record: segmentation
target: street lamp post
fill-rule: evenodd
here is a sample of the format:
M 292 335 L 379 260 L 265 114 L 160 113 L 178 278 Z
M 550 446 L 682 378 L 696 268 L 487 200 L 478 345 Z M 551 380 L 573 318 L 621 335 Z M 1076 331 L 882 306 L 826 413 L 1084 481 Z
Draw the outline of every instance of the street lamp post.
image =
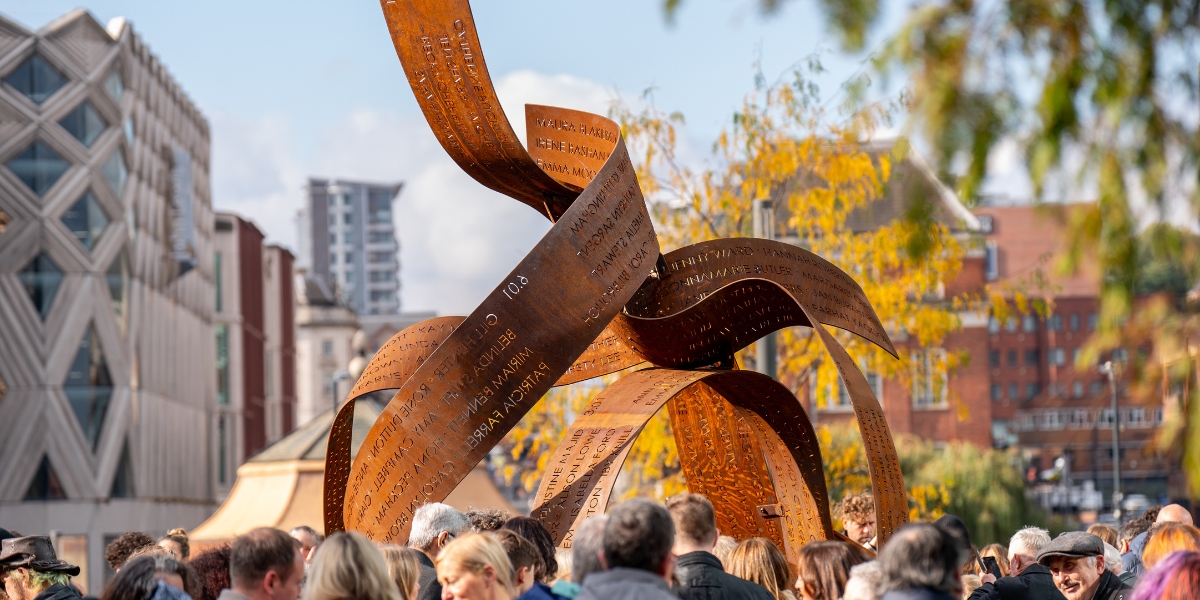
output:
M 774 215 L 772 199 L 754 199 L 752 209 L 752 225 L 754 238 L 773 239 L 774 229 Z M 772 331 L 759 340 L 756 346 L 756 370 L 772 378 L 776 377 L 776 366 L 777 356 L 776 333 Z
M 1113 474 L 1114 482 L 1113 497 L 1114 515 L 1119 523 L 1121 515 L 1121 504 L 1122 500 L 1120 466 L 1120 454 L 1119 450 L 1120 444 L 1120 417 L 1117 390 L 1115 383 L 1115 372 L 1114 363 L 1110 360 L 1102 364 L 1100 370 L 1107 376 L 1110 387 L 1113 416 L 1112 446 L 1113 458 Z

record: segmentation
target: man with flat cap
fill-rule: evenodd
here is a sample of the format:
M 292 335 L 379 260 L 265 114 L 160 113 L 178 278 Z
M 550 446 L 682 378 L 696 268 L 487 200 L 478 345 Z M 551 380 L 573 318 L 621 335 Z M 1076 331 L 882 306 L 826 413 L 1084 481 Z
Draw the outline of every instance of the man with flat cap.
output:
M 1068 532 L 1060 535 L 1040 550 L 1037 556 L 1038 563 L 1048 568 L 1056 586 L 1067 600 L 1124 600 L 1131 595 L 1131 588 L 1105 567 L 1103 541 L 1096 535 L 1084 532 Z
M 2 540 L 0 544 L 0 577 L 10 600 L 80 600 L 80 596 L 69 583 L 70 577 L 78 575 L 80 571 L 78 566 L 71 565 L 58 559 L 48 536 L 26 536 Z

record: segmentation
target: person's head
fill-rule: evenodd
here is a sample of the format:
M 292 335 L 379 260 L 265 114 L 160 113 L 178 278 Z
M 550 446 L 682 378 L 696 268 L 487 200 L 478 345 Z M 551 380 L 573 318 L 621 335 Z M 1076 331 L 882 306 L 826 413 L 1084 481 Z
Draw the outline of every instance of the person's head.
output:
M 571 573 L 571 582 L 582 583 L 585 576 L 591 573 L 605 570 L 605 566 L 601 559 L 604 545 L 604 533 L 608 517 L 603 515 L 585 518 L 575 531 L 572 539 L 571 552 L 573 567 Z
M 545 526 L 539 521 L 530 517 L 519 516 L 507 520 L 502 528 L 516 533 L 532 543 L 537 549 L 542 559 L 541 569 L 536 573 L 536 580 L 544 583 L 553 580 L 557 574 L 558 566 L 554 551 L 555 545 L 551 536 Z
M 305 557 L 306 562 L 312 560 L 314 552 L 324 540 L 324 536 L 311 527 L 306 525 L 300 525 L 292 529 L 289 533 L 293 538 L 300 542 L 302 555 Z
M 80 570 L 78 566 L 71 565 L 58 559 L 48 536 L 24 536 L 6 539 L 0 542 L 0 576 L 3 580 L 4 591 L 10 600 L 31 600 L 44 590 L 55 585 L 66 585 L 71 577 L 79 574 Z
M 1174 553 L 1164 558 L 1154 567 L 1141 575 L 1130 600 L 1192 600 L 1200 597 L 1200 553 L 1187 551 Z
M 1141 559 L 1145 568 L 1152 569 L 1162 559 L 1173 552 L 1182 551 L 1200 551 L 1200 530 L 1192 525 L 1176 522 L 1160 522 L 1150 529 Z
M 435 560 L 438 580 L 442 587 L 442 600 L 510 600 L 516 596 L 513 580 L 513 568 L 501 544 L 492 536 L 479 533 L 467 533 L 447 543 Z
M 231 588 L 230 573 L 230 565 L 231 547 L 228 543 L 217 547 L 206 550 L 194 556 L 188 563 L 196 573 L 197 579 L 197 594 L 193 596 L 194 600 L 217 600 L 222 590 Z
M 157 541 L 157 546 L 170 553 L 178 560 L 185 561 L 189 559 L 190 551 L 189 543 L 186 531 L 181 528 L 171 529 L 163 538 Z
M 351 599 L 374 600 L 400 600 L 400 593 L 379 550 L 364 536 L 356 532 L 339 532 L 333 534 L 318 547 L 308 574 L 305 592 L 305 600 L 340 600 Z
M 738 543 L 732 536 L 720 535 L 717 539 L 712 552 L 718 559 L 726 570 L 728 569 L 728 558 L 733 549 L 737 547 Z
M 1115 547 L 1118 543 L 1118 532 L 1116 528 L 1110 525 L 1101 523 L 1094 523 L 1087 528 L 1087 532 L 1098 536 L 1106 543 Z
M 710 501 L 702 495 L 690 493 L 681 493 L 667 500 L 666 506 L 672 518 L 676 533 L 675 538 L 674 553 L 677 557 L 690 552 L 701 551 L 710 552 L 714 547 L 718 534 L 715 518 L 715 511 Z
M 231 589 L 255 600 L 296 600 L 300 595 L 301 583 L 305 576 L 304 559 L 299 542 L 281 530 L 270 528 L 258 528 L 236 538 L 233 542 L 230 557 Z
M 1120 552 L 1110 544 L 1104 543 L 1104 560 L 1106 570 L 1116 575 L 1120 575 L 1124 570 Z
M 469 528 L 470 524 L 464 514 L 450 506 L 442 503 L 427 503 L 417 508 L 413 515 L 412 526 L 409 536 L 408 546 L 423 552 L 432 559 L 437 556 L 443 546 Z
M 898 530 L 881 549 L 878 558 L 882 574 L 881 592 L 919 588 L 930 588 L 954 596 L 959 595 L 961 586 L 960 577 L 960 568 L 965 558 L 958 540 L 944 528 L 928 523 L 909 523 Z
M 609 569 L 621 567 L 648 571 L 669 579 L 675 567 L 671 550 L 674 544 L 674 525 L 666 508 L 648 500 L 638 498 L 623 502 L 610 511 L 603 535 L 603 555 Z
M 847 537 L 860 544 L 867 544 L 876 536 L 876 524 L 875 505 L 872 494 L 868 492 L 857 494 L 847 494 L 834 509 L 834 516 L 841 521 Z
M 485 532 L 499 530 L 512 516 L 509 512 L 496 508 L 472 508 L 464 513 L 472 529 L 477 532 Z
M 1165 506 L 1159 511 L 1155 520 L 1155 524 L 1171 522 L 1194 525 L 1192 516 L 1188 510 L 1182 506 L 1177 504 L 1170 504 Z
M 843 600 L 879 600 L 880 596 L 879 590 L 882 578 L 882 572 L 878 561 L 870 561 L 856 566 L 852 568 L 843 593 Z
M 514 579 L 514 590 L 517 595 L 524 593 L 533 587 L 536 580 L 535 575 L 543 566 L 541 555 L 536 547 L 522 536 L 513 531 L 505 529 L 501 529 L 491 533 L 504 549 L 513 569 Z
M 101 598 L 105 600 L 148 600 L 154 596 L 160 581 L 190 595 L 199 592 L 199 581 L 193 569 L 186 563 L 176 559 L 170 552 L 159 549 L 152 552 L 139 554 L 130 558 L 104 589 Z
M 1129 551 L 1132 541 L 1139 535 L 1147 531 L 1153 523 L 1145 518 L 1138 517 L 1128 521 L 1120 527 L 1118 535 L 1118 543 L 1114 545 L 1123 553 Z
M 937 519 L 934 524 L 946 531 L 958 542 L 960 550 L 965 556 L 960 558 L 963 564 L 967 566 L 964 572 L 979 574 L 979 552 L 972 542 L 968 528 L 960 518 L 951 514 L 946 514 Z
M 975 574 L 965 574 L 961 576 L 962 596 L 963 598 L 967 598 L 977 589 L 983 584 L 980 576 Z
M 395 583 L 399 591 L 399 600 L 416 600 L 420 590 L 419 580 L 421 563 L 418 557 L 419 551 L 401 546 L 390 545 L 379 548 L 387 567 L 389 576 Z
M 1037 563 L 1037 556 L 1043 547 L 1050 543 L 1051 539 L 1047 530 L 1037 527 L 1025 527 L 1014 534 L 1010 540 L 1008 550 L 1009 576 L 1018 576 L 1029 566 Z
M 1090 600 L 1095 594 L 1105 569 L 1103 553 L 1103 543 L 1098 536 L 1084 532 L 1068 532 L 1060 535 L 1042 548 L 1038 555 L 1038 562 L 1049 569 L 1055 584 L 1066 600 Z
M 777 600 L 782 600 L 784 591 L 790 590 L 795 580 L 783 554 L 770 540 L 761 537 L 744 540 L 730 553 L 728 574 L 762 585 Z
M 555 581 L 571 581 L 574 566 L 573 562 L 571 549 L 555 547 L 555 555 L 558 566 L 558 572 Z
M 800 591 L 801 600 L 837 600 L 842 597 L 851 569 L 856 565 L 866 562 L 871 559 L 860 546 L 839 541 L 807 543 L 798 552 L 796 567 L 797 573 L 796 588 Z
M 1008 549 L 1000 543 L 994 543 L 986 546 L 980 550 L 979 555 L 981 558 L 986 557 L 994 558 L 997 562 L 1002 576 L 1008 576 L 1010 572 L 1010 568 L 1008 558 Z
M 122 533 L 105 548 L 105 557 L 112 571 L 118 571 L 133 554 L 139 550 L 155 545 L 155 540 L 147 534 L 139 531 Z

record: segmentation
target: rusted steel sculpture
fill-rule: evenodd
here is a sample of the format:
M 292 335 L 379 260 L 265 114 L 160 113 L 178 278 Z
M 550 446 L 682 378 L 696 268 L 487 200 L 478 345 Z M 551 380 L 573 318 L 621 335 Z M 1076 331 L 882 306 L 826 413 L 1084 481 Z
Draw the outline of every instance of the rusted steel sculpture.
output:
M 329 442 L 325 484 L 326 531 L 355 529 L 382 543 L 406 540 L 415 508 L 444 498 L 552 386 L 570 384 L 648 362 L 652 367 L 628 375 L 601 393 L 574 423 L 552 457 L 533 511 L 564 547 L 580 520 L 605 510 L 614 480 L 633 442 L 650 417 L 667 405 L 689 488 L 713 499 L 721 530 L 739 537 L 762 535 L 774 539 L 791 558 L 805 542 L 834 538 L 819 449 L 809 418 L 790 391 L 765 375 L 737 370 L 733 354 L 769 332 L 791 326 L 812 326 L 832 357 L 849 392 L 867 451 L 881 541 L 907 520 L 907 501 L 894 446 L 882 411 L 864 376 L 823 324 L 850 331 L 896 355 L 890 339 L 859 286 L 836 266 L 801 248 L 759 239 L 719 239 L 662 254 L 618 124 L 598 115 L 549 106 L 526 106 L 527 144 L 522 147 L 499 105 L 483 58 L 467 0 L 384 0 L 382 7 L 401 63 L 427 120 L 447 153 L 478 182 L 533 207 L 555 225 L 470 316 L 430 319 L 398 333 L 376 354 L 337 414 Z M 384 389 L 398 390 L 367 436 L 352 465 L 350 458 L 353 399 Z

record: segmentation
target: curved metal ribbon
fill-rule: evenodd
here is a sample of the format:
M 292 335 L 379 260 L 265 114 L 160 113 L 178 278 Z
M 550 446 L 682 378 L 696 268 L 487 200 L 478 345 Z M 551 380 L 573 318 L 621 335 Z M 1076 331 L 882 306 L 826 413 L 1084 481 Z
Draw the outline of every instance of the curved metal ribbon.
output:
M 855 333 L 895 355 L 895 350 L 859 285 L 835 266 L 799 248 L 760 240 L 718 240 L 676 250 L 663 259 L 618 125 L 600 116 L 556 107 L 526 106 L 528 152 L 520 146 L 495 96 L 466 0 L 383 0 L 382 6 L 401 62 L 429 124 L 450 156 L 475 180 L 537 209 L 556 224 L 471 316 L 433 319 L 400 332 L 373 359 L 335 419 L 329 442 L 325 487 L 326 531 L 354 528 L 383 543 L 406 538 L 413 510 L 428 501 L 441 501 L 552 385 L 565 385 L 645 362 L 680 367 L 732 363 L 732 353 L 779 327 L 826 323 Z M 670 396 L 681 456 L 721 455 L 724 461 L 683 460 L 690 488 L 708 490 L 728 531 L 774 537 L 792 554 L 804 541 L 832 536 L 819 450 L 803 408 L 785 388 L 758 374 L 722 371 L 671 371 L 658 369 L 623 379 L 604 396 L 626 398 L 632 407 L 617 420 L 632 434 Z M 882 540 L 905 518 L 903 485 L 887 425 L 868 384 L 836 340 L 822 326 L 815 326 L 846 382 L 867 445 Z M 350 464 L 350 429 L 354 398 L 381 389 L 398 389 Z M 733 503 L 714 497 L 731 481 Z M 716 451 L 709 433 L 724 441 L 726 451 Z M 568 532 L 560 512 L 555 531 Z M 606 499 L 609 488 L 591 486 Z

